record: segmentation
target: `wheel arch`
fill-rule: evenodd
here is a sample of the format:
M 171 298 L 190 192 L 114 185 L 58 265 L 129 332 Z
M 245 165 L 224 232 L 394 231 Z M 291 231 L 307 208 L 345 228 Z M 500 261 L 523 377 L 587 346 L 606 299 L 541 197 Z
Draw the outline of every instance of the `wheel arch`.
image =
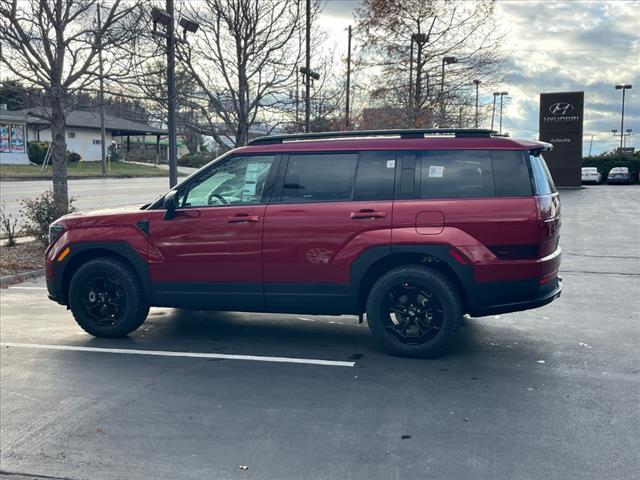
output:
M 430 246 L 408 245 L 404 246 L 383 247 L 376 252 L 366 252 L 355 262 L 352 271 L 352 280 L 357 289 L 358 312 L 364 312 L 368 295 L 377 279 L 389 271 L 400 266 L 413 265 L 423 265 L 440 273 L 451 282 L 459 292 L 463 303 L 463 308 L 467 313 L 470 302 L 469 295 L 473 274 L 471 265 L 462 265 L 450 258 L 448 246 L 436 245 Z
M 147 264 L 145 260 L 135 251 L 129 246 L 125 244 L 116 242 L 112 243 L 104 242 L 106 243 L 86 243 L 71 245 L 71 251 L 72 253 L 64 264 L 60 277 L 60 290 L 64 303 L 68 305 L 68 292 L 72 277 L 80 267 L 88 261 L 97 258 L 112 258 L 120 261 L 132 269 L 140 281 L 147 301 L 151 300 L 151 289 Z

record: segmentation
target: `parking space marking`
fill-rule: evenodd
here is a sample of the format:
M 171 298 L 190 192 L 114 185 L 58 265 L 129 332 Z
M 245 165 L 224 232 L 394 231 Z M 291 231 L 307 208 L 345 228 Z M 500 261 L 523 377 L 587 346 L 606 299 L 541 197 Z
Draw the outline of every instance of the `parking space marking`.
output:
M 281 357 L 246 355 L 189 352 L 128 349 L 104 348 L 63 345 L 40 344 L 26 343 L 1 342 L 0 347 L 9 347 L 68 351 L 72 351 L 102 353 L 156 356 L 171 357 L 196 358 L 215 359 L 240 360 L 279 363 L 287 363 L 342 367 L 354 367 L 356 362 L 312 359 L 289 357 Z
M 46 287 L 38 287 L 20 286 L 9 286 L 9 289 L 14 290 L 46 290 Z

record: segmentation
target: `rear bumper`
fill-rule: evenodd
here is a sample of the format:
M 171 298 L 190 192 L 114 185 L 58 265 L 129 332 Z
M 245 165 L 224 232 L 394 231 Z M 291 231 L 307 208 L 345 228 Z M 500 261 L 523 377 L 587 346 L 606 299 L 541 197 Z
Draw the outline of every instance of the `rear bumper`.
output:
M 524 285 L 520 282 L 516 285 L 499 282 L 492 283 L 490 288 L 502 293 L 493 296 L 496 298 L 517 298 L 524 295 L 533 295 L 528 298 L 515 301 L 511 301 L 507 300 L 507 303 L 494 303 L 478 306 L 470 312 L 470 315 L 476 317 L 521 311 L 537 308 L 550 303 L 559 297 L 562 292 L 562 278 L 557 276 L 554 280 L 543 285 L 539 285 L 533 292 L 533 285 L 530 281 L 528 285 Z M 518 287 L 522 287 L 520 291 L 514 292 Z

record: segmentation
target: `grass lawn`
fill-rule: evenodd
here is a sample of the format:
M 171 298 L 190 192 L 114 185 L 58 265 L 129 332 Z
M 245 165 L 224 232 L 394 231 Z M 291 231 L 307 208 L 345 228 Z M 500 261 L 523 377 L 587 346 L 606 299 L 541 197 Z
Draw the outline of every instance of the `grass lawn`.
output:
M 143 165 L 119 162 L 113 162 L 111 165 L 111 170 L 107 172 L 106 177 L 124 178 L 131 177 L 168 177 L 169 172 L 151 165 Z M 39 165 L 0 165 L 0 180 L 41 179 L 50 179 L 52 170 L 50 166 L 43 171 Z M 81 162 L 68 165 L 68 178 L 75 178 L 98 177 L 102 176 L 100 162 Z

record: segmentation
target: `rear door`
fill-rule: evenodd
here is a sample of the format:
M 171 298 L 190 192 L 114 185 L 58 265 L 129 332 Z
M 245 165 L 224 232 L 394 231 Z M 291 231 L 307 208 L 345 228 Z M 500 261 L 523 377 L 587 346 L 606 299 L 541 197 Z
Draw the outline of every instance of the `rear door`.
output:
M 274 309 L 287 310 L 297 303 L 298 311 L 301 303 L 327 300 L 338 309 L 345 308 L 341 300 L 347 301 L 351 264 L 366 248 L 377 245 L 389 245 L 391 238 L 392 204 L 396 158 L 395 152 L 346 152 L 342 153 L 324 153 L 290 154 L 280 175 L 281 193 L 267 206 L 264 227 L 263 257 L 266 305 Z

